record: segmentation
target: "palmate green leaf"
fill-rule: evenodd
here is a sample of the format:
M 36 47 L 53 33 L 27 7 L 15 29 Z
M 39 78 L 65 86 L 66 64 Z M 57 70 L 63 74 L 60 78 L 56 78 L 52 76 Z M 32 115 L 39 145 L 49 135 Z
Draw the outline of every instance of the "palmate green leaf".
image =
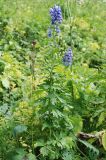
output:
M 73 154 L 72 153 L 67 151 L 68 152 L 64 152 L 63 155 L 63 160 L 73 160 Z
M 59 110 L 54 110 L 52 111 L 53 117 L 57 118 L 61 117 L 65 117 L 64 116 Z
M 54 105 L 56 104 L 57 100 L 56 96 L 54 95 L 56 94 L 50 94 L 52 93 L 48 94 L 48 98 L 50 98 L 51 104 Z
M 73 140 L 72 137 L 66 136 L 68 137 L 64 137 L 61 141 L 62 146 L 63 146 L 68 149 L 72 148 L 73 144 Z
M 66 101 L 60 97 L 58 97 L 60 96 L 56 94 L 57 99 L 63 104 L 66 104 Z
M 105 150 L 106 150 L 106 132 L 105 132 L 102 137 L 102 144 Z
M 41 148 L 40 151 L 40 152 L 43 156 L 44 157 L 49 156 L 51 160 L 57 159 L 55 158 L 58 157 L 58 152 L 54 151 L 52 147 L 49 145 L 46 146 Z M 49 159 L 49 158 L 48 157 L 48 159 Z

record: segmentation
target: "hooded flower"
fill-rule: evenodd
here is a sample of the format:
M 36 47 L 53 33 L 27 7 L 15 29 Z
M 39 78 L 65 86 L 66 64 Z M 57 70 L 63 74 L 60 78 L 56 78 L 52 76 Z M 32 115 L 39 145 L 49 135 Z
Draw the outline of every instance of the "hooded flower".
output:
M 63 62 L 65 66 L 71 66 L 72 64 L 72 58 L 73 54 L 72 56 L 72 51 L 70 47 L 66 52 L 63 58 Z
M 52 8 L 50 8 L 51 24 L 53 24 L 51 25 L 57 24 L 60 23 L 58 24 L 62 23 L 62 14 L 60 6 L 56 5 Z

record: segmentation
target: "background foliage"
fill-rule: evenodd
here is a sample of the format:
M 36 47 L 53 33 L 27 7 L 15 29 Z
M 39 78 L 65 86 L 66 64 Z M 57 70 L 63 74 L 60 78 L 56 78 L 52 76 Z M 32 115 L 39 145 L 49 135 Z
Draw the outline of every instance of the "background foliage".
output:
M 1 0 L 0 3 L 0 127 L 0 160 L 54 160 L 105 160 L 106 158 L 106 94 L 106 39 L 105 37 L 106 33 L 105 29 L 106 23 L 106 12 L 105 14 L 106 4 L 104 1 L 95 0 L 85 1 L 80 4 L 80 1 L 70 0 L 65 1 L 61 0 L 29 0 Z M 60 27 L 61 29 L 60 37 L 57 36 L 53 44 L 54 38 L 47 38 L 47 31 L 50 25 L 49 8 L 54 6 L 54 4 L 58 4 L 61 6 L 64 20 Z M 63 65 L 62 58 L 69 45 L 71 46 L 73 53 L 73 63 L 71 69 Z M 90 138 L 82 137 L 81 138 L 80 133 L 90 134 Z

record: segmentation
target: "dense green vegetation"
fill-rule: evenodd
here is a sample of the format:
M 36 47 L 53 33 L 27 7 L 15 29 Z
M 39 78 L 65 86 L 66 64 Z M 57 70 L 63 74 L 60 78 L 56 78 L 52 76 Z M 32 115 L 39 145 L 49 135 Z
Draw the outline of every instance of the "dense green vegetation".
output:
M 102 0 L 48 0 L 0 0 L 0 160 L 106 160 L 106 78 L 106 11 L 106 2 Z M 55 4 L 59 5 L 62 10 L 63 22 L 59 25 L 61 31 L 58 35 L 51 22 L 49 11 Z M 71 48 L 73 54 L 71 66 L 65 66 L 63 62 L 63 58 L 69 47 Z M 50 26 L 53 32 L 52 36 L 48 37 L 47 33 Z

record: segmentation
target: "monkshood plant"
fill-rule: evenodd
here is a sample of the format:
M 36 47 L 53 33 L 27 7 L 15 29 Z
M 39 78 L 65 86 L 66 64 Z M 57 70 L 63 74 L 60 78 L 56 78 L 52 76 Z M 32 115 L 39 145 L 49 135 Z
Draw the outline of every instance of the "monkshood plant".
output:
M 25 157 L 32 156 L 35 160 L 35 155 L 37 160 L 43 160 L 48 159 L 46 160 L 61 159 L 65 160 L 68 159 L 75 159 L 76 143 L 76 134 L 81 130 L 82 126 L 82 121 L 79 115 L 75 115 L 74 108 L 75 99 L 74 96 L 74 91 L 72 77 L 72 67 L 73 55 L 71 47 L 63 44 L 61 29 L 60 29 L 63 21 L 62 12 L 60 6 L 56 5 L 50 9 L 50 25 L 48 29 L 47 36 L 47 40 L 48 44 L 45 47 L 39 54 L 43 53 L 40 59 L 36 47 L 37 46 L 36 41 L 32 42 L 32 48 L 29 57 L 30 87 L 27 89 L 28 86 L 25 88 L 29 91 L 23 94 L 23 102 L 19 105 L 23 106 L 26 105 L 31 112 L 29 112 L 29 117 L 25 116 L 25 121 L 19 120 L 16 125 L 13 131 L 13 135 L 16 140 L 16 144 L 17 148 L 21 148 L 20 154 L 15 156 L 20 156 L 22 150 L 23 155 L 22 153 L 21 157 Z M 42 83 L 35 87 L 38 73 L 36 73 L 36 66 L 40 64 Z M 22 111 L 22 116 L 24 116 L 24 111 Z M 30 156 L 26 151 L 30 152 L 31 154 Z M 25 152 L 23 154 L 23 147 Z M 17 117 L 16 119 L 13 121 L 17 121 Z
M 43 94 L 42 95 L 44 96 L 42 96 L 36 100 L 35 104 L 34 104 L 36 108 L 38 107 L 37 115 L 38 119 L 38 123 L 36 127 L 37 128 L 35 132 L 34 133 L 35 135 L 33 143 L 35 153 L 39 160 L 40 159 L 46 159 L 50 160 L 57 159 L 62 159 L 66 160 L 67 156 L 70 160 L 72 157 L 72 151 L 75 146 L 75 139 L 74 124 L 78 127 L 80 126 L 80 130 L 81 129 L 81 125 L 79 125 L 79 121 L 75 124 L 73 117 L 72 119 L 72 110 L 73 108 L 72 103 L 74 99 L 73 94 L 73 87 L 71 79 L 70 77 L 70 81 L 67 81 L 65 71 L 67 72 L 68 69 L 69 75 L 69 77 L 71 72 L 72 66 L 72 50 L 71 48 L 67 46 L 67 48 L 62 53 L 60 48 L 59 39 L 61 39 L 61 33 L 60 26 L 63 20 L 62 16 L 62 12 L 60 6 L 56 5 L 52 8 L 50 8 L 50 11 L 51 23 L 48 29 L 48 38 L 49 43 L 47 46 L 47 51 L 45 55 L 44 56 L 42 71 L 44 81 L 40 86 L 39 84 L 37 91 L 35 91 L 36 95 L 38 92 Z M 63 67 L 63 69 L 62 73 L 57 72 L 58 68 L 59 67 Z M 77 116 L 76 120 L 80 121 L 80 118 Z

